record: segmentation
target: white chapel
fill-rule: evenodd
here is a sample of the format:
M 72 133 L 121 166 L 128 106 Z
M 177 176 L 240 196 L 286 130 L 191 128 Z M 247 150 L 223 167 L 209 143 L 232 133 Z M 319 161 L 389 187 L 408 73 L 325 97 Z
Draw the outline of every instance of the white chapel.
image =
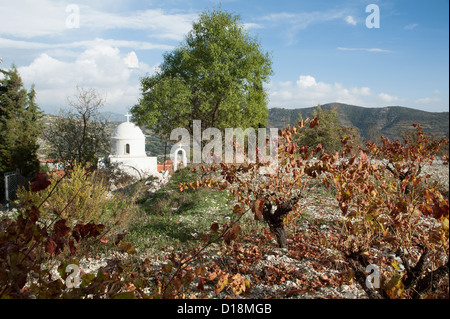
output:
M 129 121 L 130 114 L 126 113 L 127 120 L 117 126 L 111 137 L 111 153 L 109 157 L 110 164 L 117 163 L 119 168 L 136 177 L 145 177 L 158 174 L 157 167 L 157 157 L 147 157 L 145 150 L 145 136 L 139 127 Z

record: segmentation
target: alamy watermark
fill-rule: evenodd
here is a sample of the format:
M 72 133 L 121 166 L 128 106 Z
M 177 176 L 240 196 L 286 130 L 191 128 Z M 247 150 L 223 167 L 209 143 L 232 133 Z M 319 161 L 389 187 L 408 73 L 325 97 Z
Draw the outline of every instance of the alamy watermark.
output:
M 366 8 L 366 13 L 370 12 L 370 13 L 367 17 L 365 23 L 367 28 L 371 29 L 372 28 L 380 28 L 380 10 L 378 5 L 374 4 L 368 4 Z
M 366 278 L 366 279 L 365 283 L 367 288 L 372 289 L 376 289 L 380 288 L 380 274 L 378 266 L 374 264 L 369 264 L 365 269 L 369 274 Z
M 65 24 L 68 29 L 71 29 L 80 28 L 80 9 L 78 5 L 74 4 L 68 4 L 66 8 L 66 13 L 70 13 L 69 14 L 66 19 Z
M 259 128 L 257 131 L 253 128 L 248 128 L 244 130 L 240 128 L 225 128 L 223 136 L 221 129 L 213 128 L 207 128 L 202 131 L 200 120 L 194 120 L 192 128 L 192 137 L 188 129 L 184 128 L 177 128 L 173 130 L 170 135 L 170 140 L 180 140 L 171 149 L 170 155 L 176 162 L 179 151 L 182 151 L 184 157 L 188 163 L 192 157 L 192 163 L 233 163 L 240 164 L 245 162 L 250 163 L 261 163 L 267 166 L 267 169 L 276 171 L 278 163 L 278 128 Z M 203 142 L 210 141 L 202 147 Z M 243 146 L 246 145 L 246 150 Z
M 81 283 L 80 276 L 80 270 L 78 265 L 74 264 L 70 264 L 66 267 L 65 272 L 69 274 L 68 275 L 65 282 L 67 288 L 79 288 Z

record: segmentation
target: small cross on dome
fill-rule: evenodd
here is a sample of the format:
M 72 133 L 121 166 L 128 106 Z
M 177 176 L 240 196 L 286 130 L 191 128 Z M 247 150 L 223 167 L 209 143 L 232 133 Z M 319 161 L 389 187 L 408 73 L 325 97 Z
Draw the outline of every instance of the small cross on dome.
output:
M 125 115 L 127 118 L 127 122 L 129 122 L 129 117 L 132 115 L 127 112 L 127 114 Z

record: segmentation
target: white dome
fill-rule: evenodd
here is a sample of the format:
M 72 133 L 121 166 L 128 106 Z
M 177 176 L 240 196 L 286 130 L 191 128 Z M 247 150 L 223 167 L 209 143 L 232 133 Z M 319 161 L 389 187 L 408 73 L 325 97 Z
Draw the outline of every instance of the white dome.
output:
M 141 129 L 133 123 L 129 122 L 124 122 L 117 126 L 115 130 L 112 135 L 113 140 L 114 139 L 125 139 L 130 140 L 141 139 L 145 139 L 145 137 Z
M 127 121 L 117 126 L 111 137 L 111 157 L 146 157 L 145 146 L 145 136 L 139 127 L 134 124 Z
M 127 117 L 127 122 L 124 122 L 118 125 L 111 136 L 111 152 L 108 158 L 111 163 L 119 164 L 119 167 L 127 172 L 140 178 L 142 173 L 143 175 L 151 174 L 157 174 L 157 157 L 147 157 L 145 149 L 145 136 L 140 128 L 133 123 L 129 123 L 129 114 L 124 115 Z M 139 171 L 139 177 L 135 174 Z

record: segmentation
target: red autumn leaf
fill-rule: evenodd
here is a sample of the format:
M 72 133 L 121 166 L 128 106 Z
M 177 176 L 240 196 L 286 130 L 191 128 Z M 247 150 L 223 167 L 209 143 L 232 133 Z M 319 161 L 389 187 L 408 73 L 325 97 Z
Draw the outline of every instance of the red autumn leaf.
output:
M 26 211 L 26 213 L 28 217 L 34 224 L 40 217 L 40 210 L 35 206 L 32 207 L 32 208 Z
M 57 247 L 57 246 L 56 242 L 51 239 L 49 239 L 46 245 L 46 252 L 50 254 L 54 254 Z
M 354 210 L 353 210 L 347 214 L 346 217 L 355 217 L 357 214 L 358 213 Z
M 76 254 L 76 248 L 75 244 L 73 240 L 70 240 L 69 243 L 69 248 L 72 256 Z
M 292 154 L 294 154 L 296 151 L 296 144 L 295 143 L 291 145 L 289 153 Z
M 46 189 L 51 183 L 48 179 L 48 177 L 46 173 L 44 172 L 37 172 L 35 176 L 30 182 L 30 190 L 33 192 L 37 192 Z
M 341 210 L 344 214 L 346 214 L 348 210 L 348 207 L 346 203 L 344 202 L 339 202 L 339 204 L 338 204 Z
M 236 204 L 233 209 L 233 213 L 237 215 L 237 216 L 241 216 L 243 214 L 244 210 L 243 206 L 238 204 Z
M 102 224 L 98 224 L 90 223 L 90 231 L 89 233 L 91 237 L 98 237 L 103 231 L 105 227 L 106 226 Z
M 216 222 L 212 224 L 210 228 L 210 229 L 213 234 L 217 232 L 219 228 L 219 224 Z
M 449 214 L 449 209 L 448 198 L 447 200 L 439 202 L 440 203 L 435 203 L 432 208 L 432 214 L 435 219 L 440 219 L 442 215 L 443 216 L 448 216 Z
M 78 241 L 81 239 L 91 237 L 98 237 L 103 231 L 105 227 L 105 226 L 101 224 L 89 223 L 85 225 L 81 224 L 77 224 L 74 228 L 72 234 L 74 238 Z
M 229 245 L 233 239 L 234 241 L 238 236 L 241 229 L 240 225 L 238 223 L 234 223 L 236 224 L 233 224 L 231 228 L 230 228 L 225 232 L 224 237 L 225 242 Z
M 262 218 L 262 213 L 265 202 L 265 198 L 263 197 L 258 197 L 260 198 L 256 199 L 252 207 L 252 211 L 254 214 L 255 220 L 261 220 Z
M 319 143 L 316 148 L 315 152 L 318 153 L 322 151 L 323 149 L 323 148 L 322 144 Z
M 311 121 L 311 122 L 309 126 L 311 130 L 312 129 L 318 125 L 318 118 L 315 118 L 315 119 Z
M 343 136 L 345 137 L 341 137 L 341 143 L 345 146 L 350 138 L 349 136 Z
M 209 272 L 207 275 L 207 280 L 211 281 L 215 279 L 217 277 L 217 273 L 215 272 Z
M 200 291 L 204 292 L 204 281 L 206 281 L 202 278 L 201 277 L 197 286 L 197 289 Z
M 201 238 L 202 242 L 206 243 L 209 242 L 210 238 L 209 234 L 205 234 L 207 233 L 203 234 L 202 234 Z
M 63 237 L 69 233 L 70 232 L 70 228 L 66 226 L 66 220 L 63 219 L 56 222 L 54 226 L 54 235 L 58 237 Z

